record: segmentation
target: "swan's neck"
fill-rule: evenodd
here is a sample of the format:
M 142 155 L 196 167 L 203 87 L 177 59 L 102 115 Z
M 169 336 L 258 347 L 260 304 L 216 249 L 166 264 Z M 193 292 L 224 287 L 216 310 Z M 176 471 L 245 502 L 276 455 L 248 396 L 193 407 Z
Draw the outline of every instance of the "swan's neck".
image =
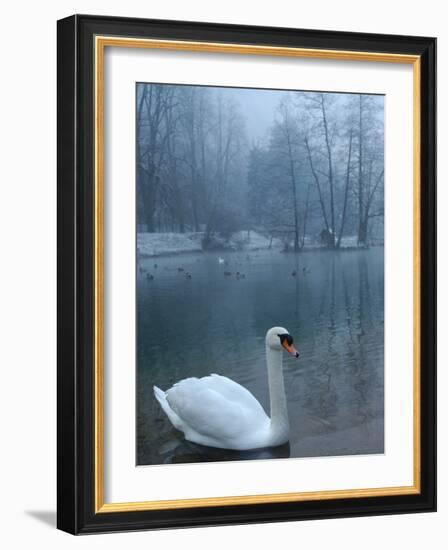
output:
M 282 435 L 287 437 L 289 433 L 289 425 L 287 408 L 287 404 L 284 386 L 282 351 L 273 350 L 267 345 L 266 350 L 270 399 L 271 431 L 281 437 Z

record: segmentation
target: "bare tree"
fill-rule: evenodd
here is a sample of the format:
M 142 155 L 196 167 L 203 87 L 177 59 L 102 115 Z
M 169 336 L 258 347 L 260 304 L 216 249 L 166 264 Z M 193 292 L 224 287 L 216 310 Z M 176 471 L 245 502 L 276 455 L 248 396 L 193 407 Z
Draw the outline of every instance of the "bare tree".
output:
M 343 236 L 346 219 L 349 192 L 350 178 L 351 163 L 352 149 L 352 143 L 353 131 L 354 130 L 350 129 L 349 139 L 348 154 L 346 169 L 345 188 L 344 193 L 343 206 L 341 220 L 341 224 L 336 244 L 336 248 L 340 248 L 341 240 Z
M 297 129 L 296 124 L 291 113 L 291 103 L 286 99 L 279 104 L 279 116 L 280 114 L 279 128 L 285 140 L 286 148 L 287 163 L 289 175 L 294 225 L 294 251 L 299 252 L 300 226 L 297 195 L 298 179 L 296 171 L 297 153 L 295 150 L 297 146 Z
M 183 129 L 185 144 L 185 151 L 183 157 L 183 161 L 188 166 L 190 185 L 190 191 L 189 196 L 193 220 L 194 230 L 199 232 L 200 220 L 199 216 L 203 177 L 201 177 L 198 150 L 202 146 L 199 142 L 198 136 L 203 134 L 203 129 L 199 129 L 199 113 L 200 97 L 204 91 L 200 88 L 194 87 L 189 87 L 182 90 L 182 109 L 181 118 Z M 201 118 L 200 122 L 204 122 Z
M 209 246 L 213 235 L 217 232 L 228 234 L 239 228 L 230 189 L 235 193 L 235 189 L 231 182 L 235 178 L 242 156 L 241 146 L 243 142 L 244 128 L 244 122 L 234 102 L 230 100 L 225 101 L 221 93 L 217 93 L 214 108 L 214 123 L 209 132 L 209 140 L 214 144 L 214 170 L 209 189 L 209 194 L 204 242 L 205 246 Z
M 384 153 L 383 122 L 379 116 L 378 107 L 371 96 L 361 94 L 357 97 L 358 109 L 358 157 L 357 161 L 358 173 L 358 180 L 356 188 L 356 196 L 358 207 L 358 246 L 366 246 L 368 241 L 369 218 L 383 215 L 383 207 L 378 208 L 374 214 L 372 208 L 377 190 L 383 181 L 384 167 Z
M 164 129 L 165 117 L 173 95 L 169 88 L 158 86 L 144 86 L 139 89 L 140 96 L 138 100 L 137 113 L 137 131 L 138 165 L 137 174 L 138 188 L 142 205 L 142 218 L 147 227 L 148 232 L 155 232 L 155 219 L 158 200 L 158 195 L 161 179 L 161 168 L 165 158 L 168 132 Z

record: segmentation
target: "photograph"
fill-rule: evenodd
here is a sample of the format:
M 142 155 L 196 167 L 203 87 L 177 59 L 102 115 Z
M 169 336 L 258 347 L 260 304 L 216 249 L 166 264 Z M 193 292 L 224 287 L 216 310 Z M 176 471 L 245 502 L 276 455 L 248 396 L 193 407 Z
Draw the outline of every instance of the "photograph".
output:
M 135 86 L 136 262 L 136 466 L 188 463 L 383 454 L 385 449 L 384 420 L 384 94 L 246 88 L 137 82 Z

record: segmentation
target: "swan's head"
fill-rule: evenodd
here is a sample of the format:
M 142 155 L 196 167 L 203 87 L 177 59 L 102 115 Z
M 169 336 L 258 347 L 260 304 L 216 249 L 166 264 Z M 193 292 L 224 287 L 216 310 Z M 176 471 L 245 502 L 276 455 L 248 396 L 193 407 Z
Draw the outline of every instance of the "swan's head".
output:
M 293 344 L 293 338 L 285 328 L 281 327 L 274 327 L 267 331 L 266 338 L 266 346 L 273 350 L 280 351 L 284 349 L 293 356 L 297 358 L 299 357 L 299 353 Z

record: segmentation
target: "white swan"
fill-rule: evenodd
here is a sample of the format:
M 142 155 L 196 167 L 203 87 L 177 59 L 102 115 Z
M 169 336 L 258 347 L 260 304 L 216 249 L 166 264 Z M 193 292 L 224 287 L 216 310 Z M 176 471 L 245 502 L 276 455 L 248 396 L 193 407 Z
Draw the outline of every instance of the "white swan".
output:
M 270 408 L 271 418 L 268 417 L 258 400 L 244 387 L 228 378 L 215 374 L 201 378 L 188 378 L 178 382 L 165 392 L 154 385 L 154 394 L 164 411 L 175 428 L 183 432 L 187 440 L 199 444 L 213 447 L 237 450 L 247 450 L 281 445 L 289 441 L 289 424 L 282 366 L 282 349 L 286 350 L 295 357 L 299 358 L 299 353 L 293 345 L 293 340 L 287 330 L 281 327 L 273 327 L 266 333 L 266 353 L 270 399 Z

